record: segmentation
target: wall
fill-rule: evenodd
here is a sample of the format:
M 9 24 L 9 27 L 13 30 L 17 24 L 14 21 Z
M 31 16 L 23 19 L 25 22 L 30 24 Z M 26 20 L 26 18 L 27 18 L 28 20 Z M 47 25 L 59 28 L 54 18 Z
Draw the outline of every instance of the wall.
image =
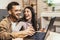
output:
M 22 0 L 0 0 L 0 9 L 6 9 L 7 4 L 13 1 L 15 1 L 19 3 L 22 4 Z M 21 6 L 22 6 L 23 5 L 21 5 Z
M 52 11 L 52 8 L 47 5 L 47 3 L 43 2 L 46 0 L 37 0 L 37 8 L 38 14 L 38 18 L 40 18 L 40 14 L 43 12 L 48 12 Z

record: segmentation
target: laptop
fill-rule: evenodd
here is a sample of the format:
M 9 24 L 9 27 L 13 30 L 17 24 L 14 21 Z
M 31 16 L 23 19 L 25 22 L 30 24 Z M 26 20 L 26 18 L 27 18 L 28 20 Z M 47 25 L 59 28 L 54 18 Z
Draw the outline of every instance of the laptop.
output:
M 49 29 L 50 31 L 53 26 L 54 22 L 56 18 L 57 17 L 55 17 L 51 18 L 51 19 L 47 29 L 45 34 L 43 38 L 44 40 L 48 32 Z
M 31 36 L 24 40 L 45 40 L 45 38 L 48 32 L 48 30 L 50 30 L 53 25 L 56 18 L 56 17 L 52 18 L 51 18 L 50 22 L 46 31 L 47 32 L 39 32 L 35 31 L 37 32 L 32 36 Z

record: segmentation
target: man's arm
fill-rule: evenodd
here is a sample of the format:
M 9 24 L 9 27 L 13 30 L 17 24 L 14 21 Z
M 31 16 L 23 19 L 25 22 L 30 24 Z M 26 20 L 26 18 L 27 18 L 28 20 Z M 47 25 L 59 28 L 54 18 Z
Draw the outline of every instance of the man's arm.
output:
M 6 25 L 8 24 L 6 20 L 4 18 L 0 23 L 0 39 L 10 39 L 10 37 L 11 39 L 10 34 L 7 29 Z
M 13 37 L 14 38 L 20 38 L 18 37 L 22 38 L 26 37 L 26 36 L 34 34 L 33 29 L 32 27 L 27 28 L 27 29 L 22 31 L 9 33 L 6 26 L 8 24 L 6 20 L 4 20 L 0 22 L 0 38 L 7 38 L 8 39 Z
M 0 22 L 0 37 L 1 39 L 10 39 L 10 38 L 15 38 L 15 37 L 26 37 L 26 34 L 24 33 L 24 31 L 22 31 L 18 33 L 17 32 L 15 33 L 15 32 L 11 33 L 8 30 L 10 30 L 7 27 L 8 22 L 6 20 L 3 20 Z M 22 34 L 23 32 L 24 34 Z M 22 35 L 19 34 L 22 34 Z M 19 35 L 19 36 L 18 36 Z M 22 35 L 23 35 L 23 36 Z
M 21 37 L 19 38 L 23 38 L 29 35 L 30 36 L 32 36 L 35 32 L 33 28 L 34 27 L 28 27 L 28 28 L 22 31 L 16 32 L 12 32 L 11 35 L 16 38 Z

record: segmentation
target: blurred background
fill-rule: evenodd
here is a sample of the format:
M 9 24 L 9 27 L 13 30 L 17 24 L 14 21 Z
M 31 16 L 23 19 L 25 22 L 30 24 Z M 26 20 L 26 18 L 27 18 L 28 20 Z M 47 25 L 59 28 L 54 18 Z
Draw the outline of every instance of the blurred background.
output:
M 58 0 L 0 0 L 0 21 L 7 15 L 8 15 L 6 8 L 6 7 L 8 4 L 9 3 L 13 1 L 15 1 L 19 3 L 22 7 L 23 10 L 24 8 L 24 7 L 28 6 L 32 6 L 34 8 L 36 15 L 37 23 L 39 24 L 39 28 L 47 28 L 48 24 L 49 24 L 50 20 L 52 17 L 53 16 L 49 17 L 50 16 L 43 17 L 45 16 L 41 17 L 41 15 L 48 15 L 49 15 L 53 13 L 54 14 L 53 17 L 56 13 L 56 15 L 60 14 L 60 0 L 56 1 Z M 59 32 L 60 32 L 59 30 L 60 30 L 59 26 L 60 28 L 60 17 L 58 17 L 56 16 L 55 24 L 52 26 L 52 31 Z M 42 14 L 42 13 L 43 13 L 44 14 Z

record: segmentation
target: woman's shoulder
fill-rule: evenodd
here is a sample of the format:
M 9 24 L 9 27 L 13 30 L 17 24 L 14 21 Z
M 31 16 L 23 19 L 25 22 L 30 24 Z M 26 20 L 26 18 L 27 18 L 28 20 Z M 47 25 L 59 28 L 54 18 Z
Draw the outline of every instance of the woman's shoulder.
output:
M 20 22 L 17 23 L 19 24 L 24 24 L 25 22 L 24 21 L 20 21 Z
M 20 21 L 19 24 L 26 25 L 32 25 L 32 24 L 24 21 Z

